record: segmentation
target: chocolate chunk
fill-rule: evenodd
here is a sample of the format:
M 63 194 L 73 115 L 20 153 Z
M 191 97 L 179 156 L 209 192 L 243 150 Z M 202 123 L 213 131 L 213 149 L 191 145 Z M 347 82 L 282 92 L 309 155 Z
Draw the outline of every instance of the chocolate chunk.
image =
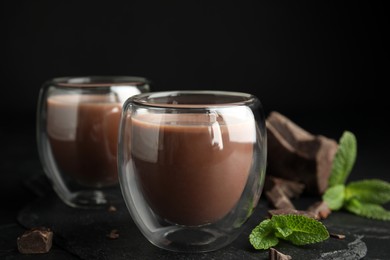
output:
M 25 254 L 32 254 L 47 253 L 51 248 L 52 244 L 53 232 L 48 228 L 42 227 L 38 227 L 30 230 L 25 231 L 21 236 L 17 238 L 17 246 L 20 253 Z
M 292 214 L 297 215 L 301 215 L 315 219 L 317 219 L 317 216 L 313 213 L 308 211 L 304 211 L 292 209 L 291 208 L 289 209 L 281 209 L 269 210 L 268 213 L 270 217 L 274 216 L 275 215 L 288 215 Z
M 319 219 L 324 219 L 328 217 L 331 213 L 331 211 L 329 207 L 326 202 L 322 201 L 319 201 L 310 206 L 307 210 L 307 211 L 311 212 L 317 216 L 316 218 Z
M 296 198 L 300 196 L 300 195 L 303 191 L 305 187 L 305 185 L 301 183 L 294 181 L 284 179 L 271 176 L 267 176 L 266 178 L 265 187 L 265 191 L 270 190 L 275 186 L 279 186 L 280 188 L 288 198 Z
M 116 212 L 117 210 L 117 208 L 115 206 L 111 205 L 110 205 L 107 210 L 109 212 Z
M 295 208 L 288 197 L 284 194 L 283 190 L 278 186 L 274 186 L 271 190 L 267 191 L 266 192 L 266 196 L 268 200 L 272 205 L 274 208 L 279 209 L 293 209 Z
M 106 235 L 108 238 L 114 240 L 119 238 L 119 234 L 117 229 L 112 229 L 110 233 Z
M 329 236 L 333 238 L 340 239 L 340 240 L 345 239 L 346 236 L 342 234 L 329 233 Z
M 334 156 L 338 147 L 337 142 L 333 140 L 320 135 L 315 136 L 301 128 L 284 116 L 276 112 L 272 112 L 266 121 L 268 141 L 268 173 L 271 175 L 294 181 L 300 182 L 304 184 L 308 193 L 315 194 L 323 194 L 328 186 L 328 180 L 330 173 Z
M 280 252 L 273 248 L 270 248 L 269 251 L 269 259 L 272 260 L 290 260 L 293 258 L 289 255 L 286 255 Z

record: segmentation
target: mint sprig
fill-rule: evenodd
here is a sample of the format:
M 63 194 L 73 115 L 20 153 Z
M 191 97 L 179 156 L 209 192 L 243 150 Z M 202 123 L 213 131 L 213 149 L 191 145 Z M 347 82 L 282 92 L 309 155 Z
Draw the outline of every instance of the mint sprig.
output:
M 270 219 L 264 220 L 256 227 L 252 231 L 248 239 L 255 249 L 268 249 L 278 244 L 280 239 L 288 241 L 295 245 L 305 245 L 320 242 L 329 238 L 329 234 L 325 226 L 320 222 L 314 219 L 301 215 L 275 215 Z
M 356 159 L 357 147 L 356 137 L 350 132 L 346 131 L 343 134 L 339 142 L 338 150 L 335 155 L 329 180 L 329 187 L 322 196 L 323 200 L 327 203 L 330 209 L 337 210 L 343 208 L 357 215 L 374 219 L 390 221 L 390 211 L 384 209 L 381 205 L 390 202 L 390 183 L 382 180 L 375 179 L 350 182 L 347 186 L 345 183 L 352 169 Z

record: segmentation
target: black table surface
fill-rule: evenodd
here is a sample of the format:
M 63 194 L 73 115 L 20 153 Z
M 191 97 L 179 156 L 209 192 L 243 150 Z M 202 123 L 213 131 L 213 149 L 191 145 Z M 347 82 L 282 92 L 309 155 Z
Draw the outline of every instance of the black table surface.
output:
M 1 201 L 0 220 L 0 259 L 226 259 L 268 259 L 268 251 L 255 251 L 248 242 L 248 234 L 259 222 L 265 218 L 268 207 L 267 201 L 262 198 L 253 215 L 247 223 L 243 232 L 231 245 L 215 252 L 195 254 L 184 254 L 165 251 L 151 245 L 139 232 L 122 202 L 118 203 L 116 212 L 73 209 L 63 204 L 53 192 L 43 172 L 37 155 L 34 128 L 30 126 L 16 126 L 3 125 L 0 129 L 2 147 L 0 173 L 0 197 Z M 324 222 L 330 232 L 343 234 L 347 237 L 343 240 L 331 238 L 324 242 L 308 246 L 298 247 L 282 242 L 276 248 L 296 259 L 366 259 L 390 259 L 390 222 L 370 220 L 341 211 L 332 213 Z M 358 160 L 351 179 L 372 178 L 379 178 L 389 181 L 388 169 L 386 160 L 389 154 L 385 140 L 371 136 L 372 132 L 362 129 L 357 135 L 359 142 L 359 153 Z M 46 226 L 54 230 L 54 244 L 49 253 L 38 255 L 22 255 L 17 251 L 16 240 L 26 229 L 35 226 Z M 305 207 L 320 198 L 304 197 L 293 201 L 298 209 Z M 108 239 L 107 235 L 113 228 L 119 231 L 119 238 L 115 240 Z M 324 134 L 336 138 L 342 133 L 325 128 Z M 313 125 L 314 131 L 321 128 L 317 125 Z

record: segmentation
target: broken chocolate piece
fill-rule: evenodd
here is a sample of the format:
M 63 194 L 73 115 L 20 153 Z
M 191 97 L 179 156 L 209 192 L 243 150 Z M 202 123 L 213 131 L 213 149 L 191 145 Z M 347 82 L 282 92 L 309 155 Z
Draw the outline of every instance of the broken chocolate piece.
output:
M 290 260 L 293 258 L 289 255 L 287 255 L 280 252 L 273 248 L 270 248 L 269 251 L 269 259 L 272 260 Z
M 288 215 L 292 214 L 297 215 L 301 215 L 315 219 L 318 219 L 316 218 L 317 216 L 313 213 L 308 211 L 304 211 L 293 209 L 289 208 L 291 209 L 281 209 L 269 210 L 268 213 L 270 217 L 274 216 L 275 215 Z
M 18 251 L 23 254 L 32 254 L 47 253 L 51 248 L 52 244 L 53 232 L 49 228 L 41 227 L 36 227 L 38 228 L 33 228 L 24 232 L 21 236 L 17 238 L 17 243 Z
M 340 240 L 345 239 L 346 236 L 342 234 L 329 233 L 329 236 L 333 238 L 340 239 Z
M 266 196 L 269 202 L 271 203 L 274 208 L 279 209 L 292 209 L 296 208 L 294 206 L 289 199 L 284 193 L 282 189 L 278 186 L 274 186 L 270 191 L 266 191 Z
M 301 183 L 294 181 L 284 179 L 271 176 L 267 176 L 266 178 L 265 185 L 265 191 L 270 190 L 275 186 L 279 186 L 280 188 L 288 198 L 298 198 L 303 191 L 305 187 L 305 185 Z
M 337 142 L 333 140 L 320 135 L 315 136 L 301 128 L 284 116 L 276 112 L 272 112 L 267 119 L 266 123 L 268 140 L 267 144 L 268 148 L 268 170 L 269 175 L 280 177 L 286 179 L 304 183 L 308 193 L 315 194 L 323 194 L 328 186 L 328 180 L 330 173 L 334 156 L 338 147 Z
M 106 235 L 108 238 L 114 240 L 119 238 L 119 234 L 117 229 L 112 229 L 110 233 Z
M 317 219 L 324 219 L 328 217 L 331 213 L 331 210 L 325 201 L 319 201 L 310 206 L 307 210 L 307 211 L 311 212 L 317 216 Z
M 116 206 L 110 205 L 107 210 L 109 211 L 107 212 L 116 212 L 117 210 L 117 208 L 115 207 Z

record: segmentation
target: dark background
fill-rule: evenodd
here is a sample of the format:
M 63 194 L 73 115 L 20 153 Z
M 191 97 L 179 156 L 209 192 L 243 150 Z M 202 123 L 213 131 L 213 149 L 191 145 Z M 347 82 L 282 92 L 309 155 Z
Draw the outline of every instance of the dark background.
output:
M 347 121 L 350 116 L 361 118 L 376 110 L 385 108 L 387 98 L 380 93 L 379 86 L 389 86 L 389 41 L 384 39 L 389 32 L 387 10 L 381 3 L 364 4 L 350 3 L 330 3 L 326 1 L 311 1 L 307 3 L 298 3 L 271 1 L 225 1 L 222 5 L 212 1 L 76 1 L 46 1 L 2 1 L 2 19 L 3 65 L 2 88 L 10 92 L 9 98 L 2 98 L 1 107 L 16 107 L 21 110 L 34 111 L 40 85 L 49 78 L 61 76 L 104 75 L 136 75 L 148 77 L 154 81 L 153 90 L 190 89 L 212 89 L 241 91 L 254 93 L 261 99 L 267 111 L 276 110 L 293 115 L 295 111 L 305 113 L 326 112 L 333 116 L 344 115 Z M 351 115 L 350 111 L 356 111 L 358 115 Z
M 345 128 L 355 132 L 359 143 L 358 171 L 353 178 L 364 177 L 380 177 L 390 181 L 387 163 L 390 154 L 388 148 L 390 144 L 387 126 L 389 103 L 388 98 L 381 89 L 389 86 L 389 71 L 388 10 L 379 2 L 362 4 L 321 1 L 301 3 L 270 1 L 226 1 L 219 3 L 212 1 L 90 1 L 1 1 L 1 65 L 2 92 L 0 108 L 3 112 L 1 122 L 2 164 L 0 197 L 5 206 L 6 215 L 13 216 L 15 211 L 32 198 L 20 187 L 32 171 L 41 171 L 35 146 L 35 112 L 39 89 L 42 83 L 50 78 L 62 76 L 107 75 L 126 75 L 143 76 L 153 79 L 153 91 L 180 89 L 211 89 L 250 92 L 259 97 L 266 113 L 276 110 L 288 116 L 309 131 L 338 139 Z M 18 148 L 14 143 L 23 143 L 23 149 Z M 15 201 L 8 204 L 11 197 Z

